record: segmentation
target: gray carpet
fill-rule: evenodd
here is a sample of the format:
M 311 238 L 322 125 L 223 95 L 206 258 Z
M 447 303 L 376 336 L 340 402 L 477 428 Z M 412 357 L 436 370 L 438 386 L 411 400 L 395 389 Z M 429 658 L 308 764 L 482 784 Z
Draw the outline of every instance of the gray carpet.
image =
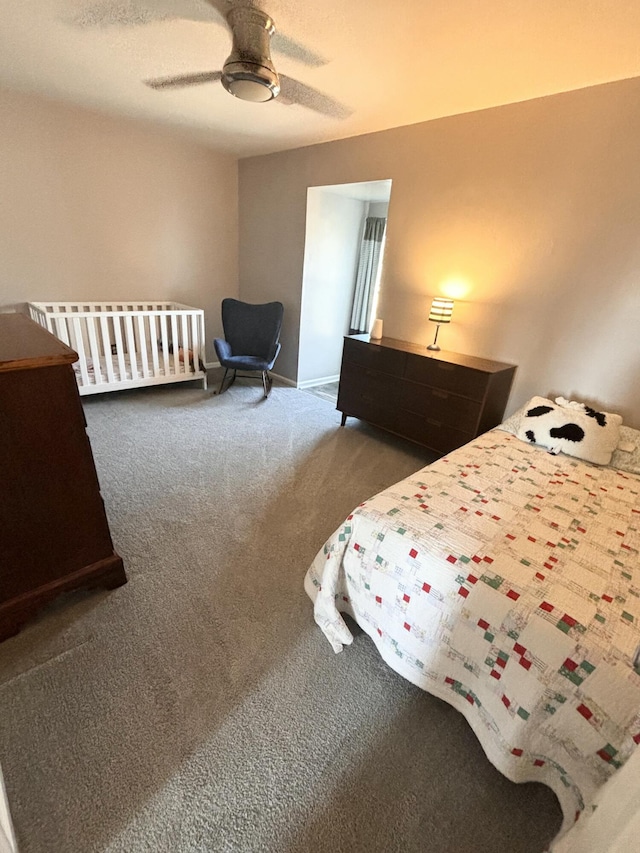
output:
M 311 605 L 302 588 L 304 572 L 326 538 L 357 503 L 430 461 L 427 453 L 351 419 L 343 430 L 333 405 L 313 395 L 277 386 L 266 402 L 255 385 L 238 383 L 220 398 L 192 387 L 149 389 L 85 399 L 86 417 L 116 548 L 125 561 L 130 583 L 114 592 L 73 593 L 59 600 L 14 638 L 0 645 L 0 756 L 22 853 L 204 853 L 222 851 L 290 853 L 425 851 L 429 853 L 540 853 L 559 827 L 560 814 L 554 795 L 541 785 L 512 785 L 491 767 L 461 714 L 402 680 L 381 661 L 367 636 L 359 632 L 353 646 L 336 656 L 313 621 Z

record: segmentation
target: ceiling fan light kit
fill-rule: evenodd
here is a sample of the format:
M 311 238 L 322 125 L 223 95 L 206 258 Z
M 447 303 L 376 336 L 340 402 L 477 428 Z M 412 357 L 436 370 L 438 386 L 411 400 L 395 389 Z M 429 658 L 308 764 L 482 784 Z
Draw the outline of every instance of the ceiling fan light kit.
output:
M 276 72 L 264 66 L 245 62 L 228 62 L 224 64 L 221 80 L 222 84 L 226 91 L 240 99 L 253 102 L 265 102 L 277 97 L 280 91 L 280 83 Z
M 270 39 L 275 30 L 273 20 L 259 8 L 247 6 L 237 6 L 228 11 L 227 18 L 233 37 L 232 51 L 223 67 L 221 81 L 226 91 L 240 99 L 253 102 L 265 102 L 277 97 L 280 91 L 280 82 L 270 55 Z

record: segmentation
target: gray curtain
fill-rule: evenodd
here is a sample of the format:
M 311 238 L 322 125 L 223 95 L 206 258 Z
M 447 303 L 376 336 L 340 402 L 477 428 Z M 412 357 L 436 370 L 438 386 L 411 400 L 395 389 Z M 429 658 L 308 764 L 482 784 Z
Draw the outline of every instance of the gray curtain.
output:
M 386 224 L 386 219 L 382 217 L 367 217 L 359 256 L 351 318 L 350 334 L 368 333 L 370 325 L 372 304 L 374 296 L 382 245 Z

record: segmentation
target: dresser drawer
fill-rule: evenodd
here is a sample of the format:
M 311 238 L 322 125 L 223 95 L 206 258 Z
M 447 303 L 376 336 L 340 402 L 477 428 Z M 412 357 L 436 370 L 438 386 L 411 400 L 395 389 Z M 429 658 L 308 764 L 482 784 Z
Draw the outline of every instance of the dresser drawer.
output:
M 401 408 L 457 428 L 463 431 L 475 432 L 481 411 L 481 403 L 449 392 L 411 382 L 406 381 L 402 383 L 400 394 L 400 404 Z
M 488 375 L 481 371 L 432 358 L 412 354 L 408 354 L 404 374 L 407 379 L 439 389 L 464 396 L 480 402 L 484 399 L 488 379 Z
M 348 339 L 344 340 L 343 361 L 373 369 L 400 377 L 403 373 L 407 354 L 402 351 L 370 344 L 362 341 Z
M 355 365 L 345 365 L 340 379 L 337 408 L 348 415 L 359 418 L 389 429 L 395 429 L 395 425 L 398 408 L 398 380 L 392 376 Z
M 424 417 L 411 412 L 401 411 L 398 415 L 396 423 L 398 432 L 407 437 L 438 452 L 447 453 L 472 440 L 476 436 L 473 431 L 465 431 L 457 429 L 430 418 Z

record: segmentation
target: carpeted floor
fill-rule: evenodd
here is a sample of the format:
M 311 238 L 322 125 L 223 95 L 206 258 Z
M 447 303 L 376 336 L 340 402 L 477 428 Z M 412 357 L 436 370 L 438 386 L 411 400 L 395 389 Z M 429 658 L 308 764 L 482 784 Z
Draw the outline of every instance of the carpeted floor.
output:
M 540 853 L 559 827 L 560 813 L 554 795 L 541 785 L 512 785 L 491 767 L 461 714 L 402 680 L 379 659 L 370 640 L 360 632 L 352 646 L 336 656 L 315 624 L 302 583 L 307 566 L 330 533 L 358 502 L 431 461 L 425 452 L 351 419 L 343 430 L 333 404 L 291 388 L 276 387 L 265 402 L 257 386 L 238 383 L 219 399 L 198 388 L 150 389 L 85 399 L 87 421 L 116 548 L 125 561 L 130 583 L 112 592 L 75 593 L 59 600 L 17 636 L 0 645 L 0 756 L 22 853 L 228 853 L 333 853 L 337 851 L 459 853 Z

